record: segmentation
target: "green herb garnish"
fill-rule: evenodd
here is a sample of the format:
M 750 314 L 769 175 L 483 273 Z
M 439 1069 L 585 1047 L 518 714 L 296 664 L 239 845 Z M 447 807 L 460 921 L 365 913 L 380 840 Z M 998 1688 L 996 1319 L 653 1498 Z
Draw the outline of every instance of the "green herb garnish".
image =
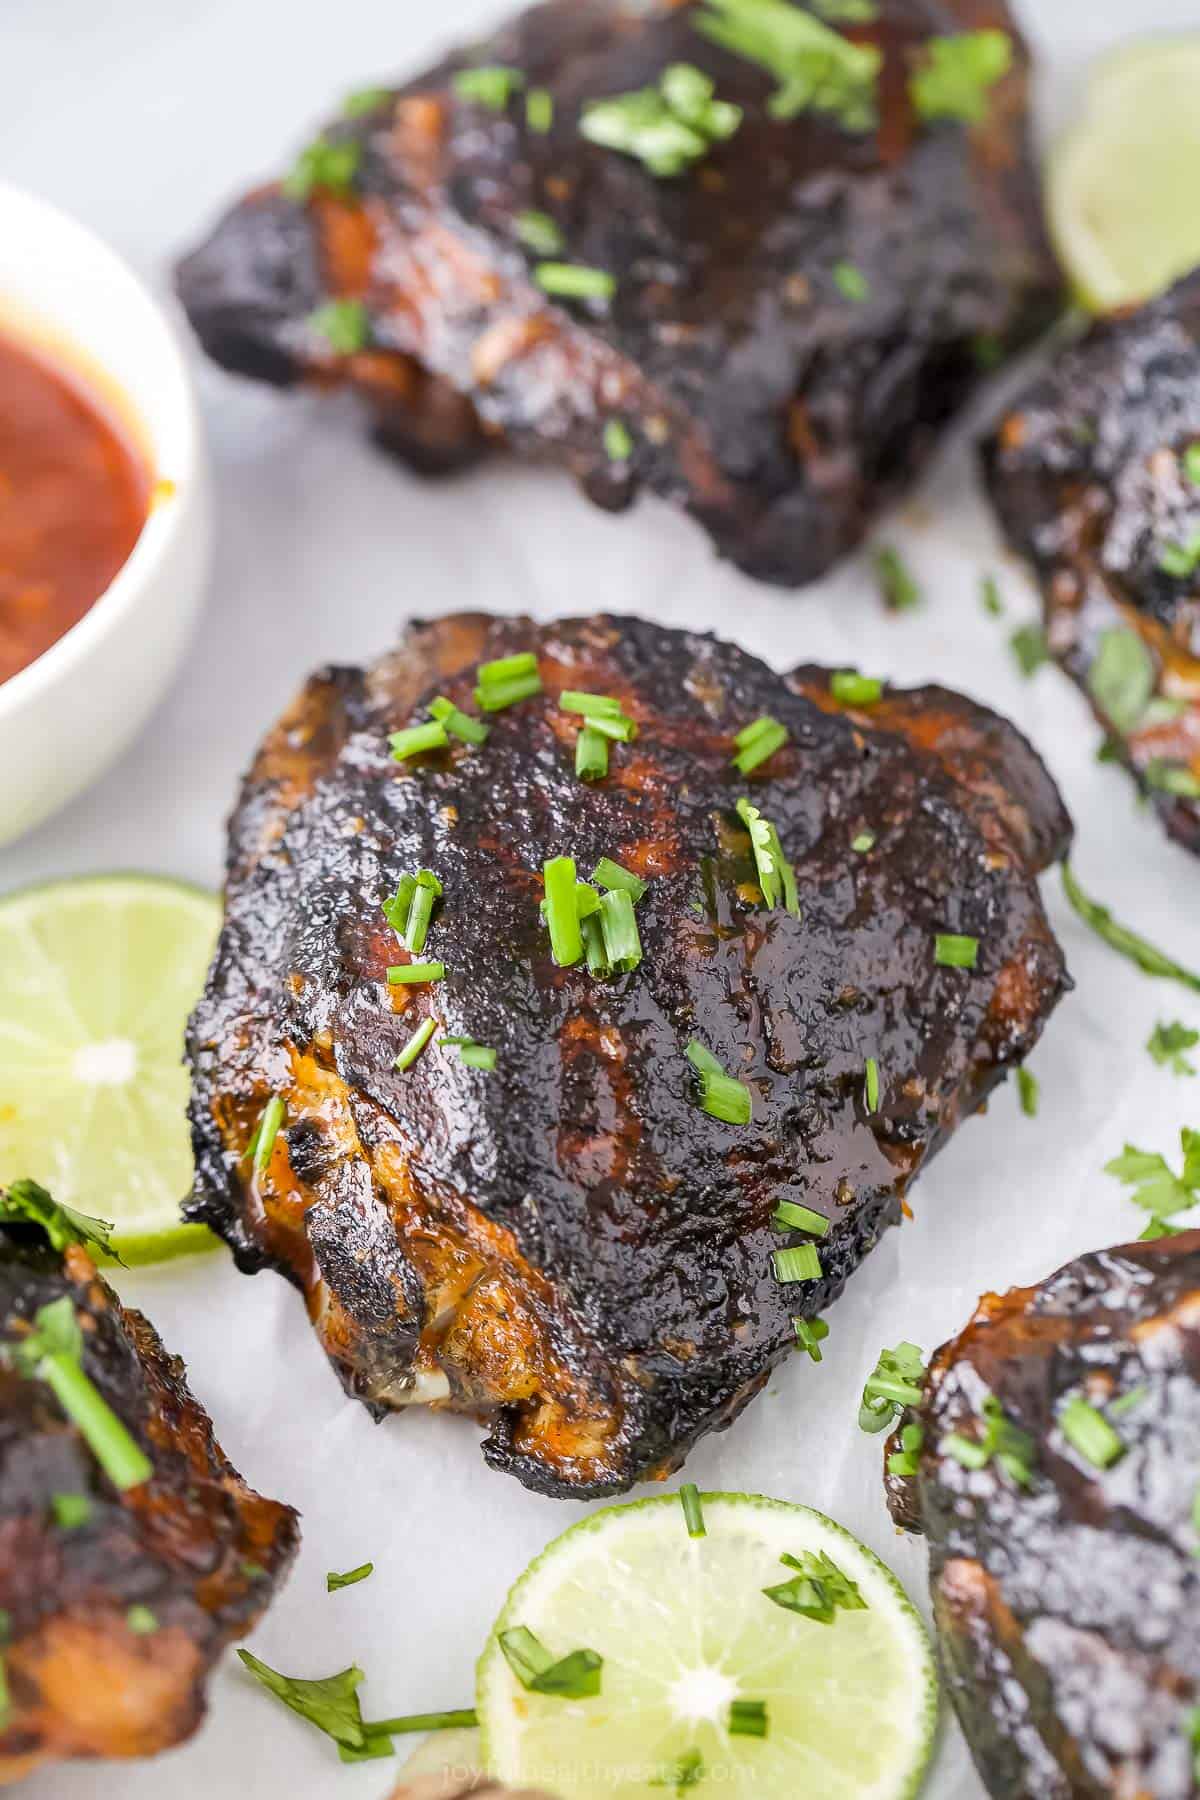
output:
M 0 1226 L 34 1224 L 44 1233 L 51 1247 L 61 1253 L 74 1243 L 104 1256 L 114 1256 L 110 1235 L 115 1228 L 110 1222 L 85 1215 L 53 1200 L 48 1191 L 32 1179 L 22 1178 L 5 1187 L 0 1186 Z
M 1161 1220 L 1200 1204 L 1200 1131 L 1183 1128 L 1181 1132 L 1182 1168 L 1177 1176 L 1161 1154 L 1145 1151 L 1127 1143 L 1120 1155 L 1110 1160 L 1103 1170 L 1134 1190 L 1129 1197 L 1133 1203 Z
M 57 1493 L 51 1496 L 51 1510 L 56 1525 L 63 1530 L 77 1530 L 89 1522 L 92 1512 L 92 1503 L 87 1495 L 75 1493 Z
M 857 854 L 866 854 L 875 846 L 876 840 L 875 834 L 870 831 L 865 831 L 855 836 L 851 843 L 851 849 Z
M 940 1452 L 953 1458 L 968 1469 L 981 1469 L 994 1460 L 1018 1486 L 1027 1487 L 1031 1484 L 1034 1453 L 1034 1439 L 1010 1421 L 995 1396 L 987 1396 L 982 1405 L 982 1436 L 978 1439 L 968 1438 L 958 1433 L 951 1433 L 940 1442 Z
M 811 0 L 813 10 L 822 18 L 833 23 L 856 24 L 877 22 L 879 16 L 879 9 L 876 0 Z
M 695 1483 L 686 1483 L 678 1491 L 689 1537 L 695 1539 L 706 1537 L 706 1531 L 699 1492 Z
M 824 1237 L 829 1229 L 829 1220 L 822 1214 L 805 1206 L 789 1201 L 779 1201 L 776 1206 L 771 1222 L 780 1229 L 787 1230 L 795 1229 L 806 1231 L 817 1237 Z
M 701 1781 L 707 1772 L 700 1751 L 693 1748 L 684 1753 L 675 1763 L 665 1767 L 662 1774 L 651 1779 L 649 1785 L 653 1787 L 673 1788 L 677 1796 L 682 1795 Z
M 674 64 L 665 70 L 657 85 L 585 103 L 580 120 L 580 133 L 591 142 L 638 159 L 653 175 L 667 179 L 681 174 L 706 155 L 713 144 L 732 138 L 742 120 L 742 108 L 716 99 L 713 80 L 691 64 Z
M 403 729 L 390 735 L 389 744 L 393 758 L 399 762 L 429 751 L 446 747 L 449 741 L 446 726 L 441 720 L 435 719 L 425 723 Z
M 903 1427 L 900 1434 L 900 1450 L 889 1454 L 886 1460 L 886 1471 L 893 1476 L 908 1478 L 918 1474 L 920 1455 L 924 1445 L 924 1429 L 919 1423 L 913 1422 Z
M 558 857 L 545 862 L 543 871 L 545 894 L 546 921 L 549 929 L 552 957 L 559 967 L 573 966 L 584 955 L 576 888 L 576 867 L 573 857 Z
M 635 447 L 633 438 L 626 424 L 620 419 L 610 418 L 605 425 L 603 433 L 603 444 L 606 456 L 612 463 L 626 463 L 633 457 Z
M 604 779 L 609 773 L 609 739 L 590 725 L 585 725 L 580 731 L 576 739 L 575 770 L 577 776 L 583 781 L 594 781 Z
M 152 1476 L 152 1465 L 137 1441 L 105 1400 L 82 1366 L 84 1338 L 70 1294 L 38 1308 L 28 1334 L 0 1345 L 0 1357 L 25 1378 L 43 1381 L 51 1390 L 66 1416 L 79 1432 L 110 1481 L 121 1492 L 142 1484 Z
M 830 691 L 833 698 L 842 704 L 858 707 L 866 707 L 876 704 L 883 696 L 883 683 L 880 679 L 864 676 L 856 671 L 844 670 L 832 673 L 830 680 Z
M 787 742 L 789 734 L 786 727 L 770 715 L 762 715 L 737 733 L 734 739 L 735 753 L 731 760 L 734 766 L 745 776 L 767 760 Z
M 885 606 L 890 612 L 902 612 L 912 610 L 920 606 L 922 601 L 922 591 L 897 550 L 889 545 L 876 548 L 873 559 L 875 571 Z
M 526 210 L 517 214 L 514 222 L 517 236 L 521 243 L 541 257 L 553 257 L 559 254 L 564 246 L 563 234 L 554 219 L 544 211 Z
M 869 1610 L 858 1587 L 824 1552 L 805 1552 L 799 1558 L 786 1553 L 780 1559 L 783 1565 L 797 1572 L 792 1580 L 762 1590 L 766 1597 L 778 1606 L 824 1624 L 832 1623 L 837 1611 Z
M 1069 864 L 1065 861 L 1061 867 L 1063 886 L 1070 904 L 1083 921 L 1112 948 L 1132 961 L 1146 973 L 1152 976 L 1175 980 L 1194 991 L 1200 992 L 1200 977 L 1185 968 L 1138 934 L 1114 920 L 1108 908 L 1088 898 L 1080 887 Z
M 1003 615 L 1004 607 L 999 584 L 995 576 L 989 574 L 983 578 L 981 586 L 981 603 L 985 612 L 991 617 L 999 617 Z
M 864 1073 L 864 1095 L 868 1112 L 874 1115 L 878 1110 L 880 1091 L 879 1069 L 877 1061 L 874 1057 L 866 1059 Z
M 324 303 L 308 315 L 308 323 L 311 329 L 326 339 L 331 349 L 338 355 L 351 355 L 364 349 L 369 341 L 370 331 L 370 319 L 365 305 L 361 300 L 349 298 L 337 298 Z
M 864 303 L 870 296 L 870 286 L 868 280 L 858 267 L 846 261 L 838 261 L 831 270 L 831 277 L 835 285 L 844 298 L 854 303 Z
M 918 1346 L 906 1341 L 880 1353 L 875 1367 L 865 1383 L 859 1413 L 859 1427 L 868 1433 L 877 1433 L 887 1428 L 903 1409 L 918 1405 L 922 1399 L 927 1371 Z
M 729 1734 L 764 1738 L 768 1737 L 768 1719 L 766 1702 L 759 1700 L 736 1700 L 730 1703 L 730 1714 L 727 1727 Z
M 937 966 L 974 970 L 977 965 L 979 940 L 973 936 L 962 934 L 939 933 L 935 936 L 934 955 Z
M 1186 1027 L 1179 1021 L 1164 1024 L 1160 1022 L 1156 1024 L 1146 1047 L 1153 1060 L 1161 1066 L 1168 1066 L 1176 1076 L 1192 1076 L 1196 1074 L 1196 1067 L 1182 1054 L 1200 1042 L 1200 1032 Z
M 363 116 L 381 106 L 392 98 L 392 90 L 381 87 L 371 87 L 355 91 L 347 95 L 343 103 L 343 115 L 348 118 Z
M 458 1047 L 461 1061 L 466 1066 L 480 1069 L 486 1072 L 493 1072 L 497 1065 L 498 1053 L 494 1048 L 477 1043 L 474 1039 L 467 1037 L 443 1035 L 439 1043 L 445 1047 Z
M 701 1109 L 725 1123 L 736 1125 L 749 1125 L 752 1115 L 752 1094 L 747 1084 L 727 1075 L 718 1061 L 697 1039 L 691 1039 L 685 1054 L 699 1077 Z
M 578 1649 L 556 1660 L 527 1627 L 517 1627 L 498 1634 L 498 1643 L 512 1671 L 527 1690 L 572 1699 L 594 1697 L 601 1692 L 602 1658 L 592 1649 Z
M 354 1585 L 370 1577 L 374 1571 L 374 1563 L 369 1561 L 345 1573 L 328 1572 L 326 1577 L 327 1591 L 331 1593 Z
M 748 830 L 758 878 L 758 884 L 766 905 L 773 909 L 781 904 L 795 919 L 800 917 L 798 895 L 793 867 L 783 854 L 777 830 L 747 798 L 737 800 L 736 810 Z
M 382 910 L 387 922 L 397 934 L 402 945 L 415 957 L 424 949 L 436 900 L 443 895 L 442 883 L 431 870 L 421 869 L 414 875 L 406 873 L 400 877 L 395 895 L 383 903 Z
M 1195 485 L 1200 485 L 1200 442 L 1194 442 L 1187 447 L 1182 456 L 1181 461 L 1186 478 Z
M 482 710 L 490 712 L 506 709 L 519 701 L 542 693 L 542 684 L 535 653 L 518 653 L 482 664 L 477 671 L 477 685 L 474 691 L 475 702 Z
M 793 119 L 808 110 L 833 116 L 845 130 L 858 132 L 872 129 L 877 120 L 877 83 L 884 57 L 875 45 L 856 45 L 786 0 L 704 0 L 705 10 L 693 14 L 693 27 L 711 40 L 766 69 L 778 84 L 767 108 L 776 119 Z
M 1155 758 L 1144 768 L 1143 777 L 1147 785 L 1153 790 L 1170 794 L 1178 798 L 1195 799 L 1200 798 L 1200 778 L 1186 765 L 1170 762 L 1165 759 Z
M 412 1066 L 426 1046 L 436 1030 L 436 1021 L 432 1018 L 425 1018 L 403 1047 L 394 1061 L 393 1068 L 400 1073 Z
M 534 268 L 534 281 L 549 297 L 569 299 L 611 300 L 616 291 L 616 278 L 609 272 L 598 268 L 559 261 L 543 261 Z
M 128 1629 L 135 1635 L 153 1635 L 159 1628 L 159 1622 L 153 1611 L 147 1606 L 140 1604 L 134 1604 L 127 1609 L 125 1617 Z
M 811 1243 L 772 1251 L 772 1261 L 775 1277 L 781 1284 L 786 1284 L 819 1279 L 822 1273 L 819 1252 Z
M 351 191 L 361 160 L 361 146 L 357 141 L 347 140 L 334 143 L 320 135 L 302 151 L 282 185 L 282 190 L 287 197 L 297 201 L 306 201 L 317 188 L 344 196 Z
M 414 962 L 406 964 L 390 966 L 387 970 L 387 980 L 390 985 L 409 985 L 439 982 L 444 979 L 446 971 L 444 962 L 438 961 Z
M 353 1665 L 327 1678 L 313 1679 L 292 1678 L 280 1674 L 245 1649 L 239 1648 L 237 1653 L 242 1663 L 258 1681 L 293 1711 L 340 1744 L 361 1751 L 366 1741 L 357 1689 L 364 1677 L 361 1669 Z
M 601 887 L 611 890 L 625 890 L 636 905 L 647 893 L 647 883 L 635 874 L 608 857 L 603 857 L 596 865 L 592 872 L 591 880 Z
M 278 1134 L 286 1119 L 286 1107 L 281 1095 L 272 1095 L 267 1101 L 247 1150 L 252 1159 L 253 1172 L 257 1175 L 263 1173 L 268 1166 Z
M 1139 634 L 1126 626 L 1105 630 L 1099 638 L 1095 657 L 1090 666 L 1087 677 L 1088 689 L 1099 710 L 1118 732 L 1129 735 L 1141 722 L 1155 690 L 1156 672 L 1154 660 Z
M 1031 623 L 1020 627 L 1013 631 L 1009 639 L 1009 646 L 1021 672 L 1027 678 L 1031 677 L 1051 658 L 1044 630 L 1040 625 Z
M 1200 531 L 1196 531 L 1187 541 L 1166 545 L 1159 556 L 1159 568 L 1165 573 L 1177 579 L 1189 579 L 1195 575 L 1200 565 Z
M 1039 1084 L 1036 1077 L 1022 1064 L 1017 1069 L 1016 1073 L 1019 1101 L 1022 1113 L 1026 1116 L 1032 1118 L 1037 1116 L 1039 1101 Z
M 458 95 L 463 99 L 497 112 L 504 111 L 513 95 L 525 85 L 522 71 L 511 66 L 495 64 L 463 69 L 454 74 L 453 85 Z
M 1012 40 L 1006 32 L 995 30 L 981 30 L 960 35 L 930 38 L 924 46 L 924 62 L 909 78 L 909 94 L 917 115 L 926 122 L 949 118 L 969 124 L 978 124 L 987 116 L 989 91 L 1009 72 L 1013 58 Z
M 435 720 L 442 724 L 448 733 L 478 747 L 486 742 L 491 728 L 487 724 L 468 715 L 442 695 L 431 701 L 429 709 Z
M 810 1320 L 797 1316 L 792 1321 L 797 1343 L 797 1349 L 805 1352 L 813 1362 L 818 1363 L 822 1361 L 821 1343 L 829 1336 L 829 1326 L 823 1318 L 817 1318 Z
M 1124 1454 L 1125 1447 L 1119 1435 L 1102 1413 L 1081 1397 L 1072 1397 L 1058 1415 L 1058 1424 L 1064 1438 L 1092 1465 L 1101 1469 L 1109 1467 Z
M 554 103 L 552 94 L 545 88 L 537 87 L 529 90 L 526 96 L 526 122 L 530 130 L 539 135 L 547 134 L 552 127 L 554 115 Z

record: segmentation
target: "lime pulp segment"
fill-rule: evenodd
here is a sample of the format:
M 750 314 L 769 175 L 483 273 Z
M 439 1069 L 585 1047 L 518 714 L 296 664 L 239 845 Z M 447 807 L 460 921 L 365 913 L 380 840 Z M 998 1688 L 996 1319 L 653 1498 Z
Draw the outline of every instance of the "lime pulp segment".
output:
M 188 1080 L 182 1061 L 185 1020 L 202 987 L 220 920 L 215 898 L 186 885 L 138 875 L 115 875 L 67 881 L 18 893 L 0 901 L 0 1185 L 25 1176 L 39 1181 L 60 1201 L 115 1223 L 114 1245 L 134 1240 L 140 1260 L 156 1260 L 156 1239 L 166 1254 L 200 1246 L 205 1234 L 182 1228 L 178 1209 L 191 1184 L 192 1162 L 186 1115 Z
M 516 1786 L 540 1787 L 564 1800 L 625 1800 L 684 1790 L 699 1800 L 769 1800 L 809 1793 L 825 1800 L 902 1800 L 916 1792 L 931 1751 L 937 1708 L 934 1664 L 924 1626 L 897 1581 L 874 1555 L 836 1524 L 810 1509 L 743 1494 L 703 1495 L 706 1537 L 691 1539 L 676 1495 L 597 1512 L 552 1543 L 515 1584 L 479 1665 L 478 1705 L 488 1772 Z M 525 1690 L 498 1648 L 498 1632 L 526 1626 L 555 1658 L 585 1646 L 604 1657 L 600 1696 L 576 1701 Z M 823 1550 L 860 1589 L 866 1610 L 838 1611 L 826 1625 L 775 1605 L 761 1591 L 789 1578 L 780 1556 Z M 730 1707 L 735 1700 L 765 1702 L 768 1726 L 765 1738 L 729 1733 Z

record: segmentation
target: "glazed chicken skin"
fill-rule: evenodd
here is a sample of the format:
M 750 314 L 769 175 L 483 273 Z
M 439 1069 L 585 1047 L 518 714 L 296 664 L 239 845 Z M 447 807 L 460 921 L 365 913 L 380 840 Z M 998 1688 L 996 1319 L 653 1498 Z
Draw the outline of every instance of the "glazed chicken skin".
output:
M 791 587 L 814 579 L 859 541 L 882 506 L 915 479 L 938 433 L 993 364 L 1037 332 L 1057 310 L 1061 280 L 1045 242 L 1028 128 L 1029 60 L 1005 0 L 881 0 L 872 23 L 839 28 L 783 3 L 781 31 L 817 35 L 830 84 L 847 83 L 850 99 L 779 117 L 778 76 L 708 36 L 726 8 L 698 0 L 552 0 L 405 85 L 358 97 L 322 133 L 321 180 L 302 160 L 290 181 L 252 191 L 178 267 L 178 291 L 203 346 L 228 369 L 271 381 L 351 388 L 367 401 L 383 440 L 425 469 L 451 467 L 493 442 L 564 463 L 595 502 L 616 510 L 645 488 L 696 516 L 721 553 L 758 578 Z M 583 136 L 580 126 L 590 102 L 646 89 L 681 63 L 712 80 L 719 105 L 743 109 L 736 132 L 672 175 Z M 977 121 L 919 112 L 909 86 L 943 40 L 988 30 L 1007 34 L 1012 66 L 980 96 Z M 540 269 L 553 262 L 615 282 L 612 295 L 548 293 Z M 470 86 L 479 69 L 500 71 L 500 92 Z M 330 301 L 355 309 L 323 331 Z
M 465 613 L 414 627 L 376 666 L 319 672 L 263 744 L 231 822 L 224 933 L 189 1035 L 197 1180 L 189 1214 L 223 1234 L 243 1269 L 278 1268 L 303 1291 L 315 1331 L 349 1391 L 380 1413 L 418 1400 L 486 1417 L 486 1460 L 551 1495 L 607 1495 L 674 1469 L 700 1435 L 730 1422 L 796 1340 L 793 1318 L 815 1319 L 900 1210 L 914 1173 L 1032 1046 L 1067 981 L 1034 878 L 1065 847 L 1070 829 L 1053 786 L 1031 748 L 1001 719 L 942 689 L 889 693 L 853 709 L 832 698 L 828 672 L 804 668 L 785 678 L 726 643 L 629 619 L 599 617 L 544 626 Z M 584 877 L 606 856 L 640 878 L 640 965 L 607 979 L 555 963 L 540 915 L 543 864 L 566 854 Z M 518 653 L 535 654 L 544 692 L 489 716 L 490 738 L 393 761 L 388 735 L 419 723 L 436 697 L 469 711 L 479 664 Z M 386 979 L 402 952 L 381 910 L 403 875 L 429 869 L 443 889 L 420 959 L 444 964 L 444 979 L 399 987 Z M 636 742 L 614 744 L 608 778 L 587 784 L 573 772 L 578 717 L 557 704 L 568 689 L 613 697 L 637 727 Z M 775 828 L 794 869 L 800 917 L 766 904 L 738 800 L 748 797 Z M 804 1204 L 827 1219 L 818 1279 L 780 1282 L 771 1254 L 805 1238 L 771 1223 L 778 1201 Z M 691 1040 L 750 1087 L 753 1120 L 733 1125 L 700 1109 Z M 786 727 L 790 741 L 747 778 L 731 766 L 734 733 L 765 713 Z M 497 1052 L 495 1070 L 472 1068 L 437 1038 L 404 1070 L 392 1065 L 428 1019 Z M 975 968 L 938 966 L 938 932 L 978 938 Z M 287 1118 L 264 1156 L 257 1127 L 274 1095 Z M 867 1059 L 877 1060 L 879 1098 L 868 1105 Z
M 0 1731 L 0 1785 L 60 1759 L 148 1757 L 188 1738 L 204 1717 L 206 1677 L 227 1645 L 252 1630 L 288 1570 L 299 1542 L 296 1513 L 251 1491 L 223 1455 L 206 1414 L 188 1390 L 181 1361 L 169 1355 L 144 1315 L 123 1307 L 80 1243 L 55 1251 L 37 1225 L 0 1226 L 0 1606 L 5 1625 L 1 1651 L 7 1694 Z M 119 1492 L 47 1383 L 21 1372 L 11 1359 L 46 1309 L 67 1298 L 82 1338 L 82 1370 L 149 1462 L 149 1477 Z
M 924 1428 L 916 1476 L 886 1477 L 893 1516 L 929 1539 L 931 1598 L 947 1686 L 985 1786 L 999 1800 L 1185 1800 L 1196 1793 L 1195 1759 L 1200 1749 L 1200 1513 L 1200 1231 L 1081 1256 L 1039 1285 L 985 1297 L 967 1328 L 932 1358 L 922 1407 L 904 1417 Z M 984 1467 L 966 1467 L 953 1450 L 988 1438 L 988 1414 L 999 1403 L 1005 1435 Z M 1101 1417 L 1077 1419 L 1081 1403 Z
M 1198 271 L 1149 305 L 1095 324 L 1077 344 L 1059 353 L 1004 417 L 983 451 L 991 496 L 1011 544 L 1031 562 L 1043 593 L 1049 650 L 1086 693 L 1117 754 L 1134 775 L 1172 839 L 1200 854 L 1200 410 L 1200 276 Z

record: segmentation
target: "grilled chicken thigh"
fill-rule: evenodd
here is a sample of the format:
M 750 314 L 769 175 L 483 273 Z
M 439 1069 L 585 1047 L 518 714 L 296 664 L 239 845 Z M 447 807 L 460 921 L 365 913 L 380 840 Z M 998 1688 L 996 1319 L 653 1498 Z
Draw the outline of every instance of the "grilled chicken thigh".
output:
M 1059 302 L 1059 277 L 1045 242 L 1028 131 L 1028 58 L 1005 0 L 882 0 L 869 23 L 837 27 L 786 0 L 766 0 L 747 21 L 728 0 L 551 0 L 405 85 L 353 97 L 284 182 L 251 192 L 178 269 L 178 290 L 204 347 L 227 368 L 274 382 L 350 387 L 366 401 L 383 439 L 425 468 L 451 466 L 493 441 L 564 462 L 595 502 L 618 509 L 644 487 L 693 513 L 725 556 L 765 580 L 791 586 L 813 579 L 858 542 L 883 504 L 914 480 L 938 432 L 991 366 L 1045 324 Z M 646 135 L 636 109 L 657 108 L 682 64 L 682 112 Z M 663 133 L 693 145 L 668 172 L 653 172 Z M 635 100 L 599 124 L 592 103 L 633 93 Z M 612 148 L 613 119 L 636 136 L 638 154 Z M 765 60 L 752 60 L 746 40 L 766 35 Z M 696 76 L 715 88 L 714 115 Z
M 1088 1800 L 1102 1796 L 1183 1800 L 1194 1794 L 1200 1738 L 1200 1231 L 1082 1256 L 1037 1286 L 985 1297 L 968 1327 L 932 1359 L 923 1405 L 905 1418 L 925 1432 L 916 1476 L 888 1475 L 889 1500 L 897 1522 L 929 1538 L 931 1595 L 947 1684 L 984 1783 L 1001 1800 Z
M 1087 695 L 1115 751 L 1134 774 L 1172 838 L 1200 854 L 1200 275 L 1197 271 L 1158 301 L 1092 326 L 1081 341 L 1061 353 L 1016 402 L 984 449 L 991 496 L 1013 546 L 1031 561 L 1041 586 L 1050 651 Z
M 278 1268 L 302 1290 L 317 1335 L 349 1391 L 378 1412 L 427 1399 L 486 1417 L 488 1462 L 553 1495 L 603 1495 L 674 1469 L 699 1435 L 729 1423 L 831 1300 L 901 1207 L 917 1169 L 1032 1047 L 1067 981 L 1034 881 L 1070 835 L 1060 800 L 1032 749 L 1003 720 L 940 688 L 899 694 L 808 667 L 783 678 L 729 644 L 628 619 L 599 617 L 549 625 L 460 614 L 413 628 L 377 666 L 322 670 L 263 743 L 232 820 L 224 933 L 189 1036 L 198 1178 L 189 1214 L 223 1233 L 243 1269 Z M 633 912 L 642 960 L 609 978 L 556 962 L 541 914 L 544 863 L 571 856 L 583 878 L 608 857 L 646 884 Z M 543 690 L 489 716 L 490 736 L 393 761 L 388 738 L 452 704 L 469 712 L 479 664 L 523 652 L 534 656 Z M 559 706 L 564 689 L 602 696 L 638 729 L 635 741 L 613 743 L 608 778 L 585 784 L 574 772 L 580 715 Z M 444 978 L 411 985 L 384 902 L 422 869 L 442 888 L 419 960 L 444 964 Z M 789 739 L 747 776 L 731 765 L 735 733 L 768 714 Z M 735 1124 L 702 1109 L 714 1061 L 741 1089 L 752 1119 Z M 794 867 L 795 901 L 763 871 L 746 826 Z M 817 1269 L 781 1280 L 772 1252 L 816 1242 Z M 823 1215 L 804 1229 L 772 1222 L 783 1200 Z M 464 1061 L 464 1038 L 497 1053 L 493 1071 Z M 413 1051 L 432 1020 L 444 1035 Z
M 210 1421 L 187 1387 L 181 1362 L 167 1353 L 144 1315 L 123 1307 L 79 1242 L 54 1250 L 40 1225 L 0 1224 L 0 1598 L 5 1699 L 0 1710 L 0 1784 L 57 1759 L 148 1756 L 188 1738 L 203 1717 L 205 1679 L 226 1646 L 252 1629 L 289 1567 L 299 1540 L 294 1511 L 254 1493 L 229 1464 L 215 1441 Z M 58 1333 L 78 1334 L 83 1382 L 117 1418 L 116 1431 L 149 1474 L 118 1489 L 42 1370 L 21 1366 L 20 1352 L 55 1320 Z

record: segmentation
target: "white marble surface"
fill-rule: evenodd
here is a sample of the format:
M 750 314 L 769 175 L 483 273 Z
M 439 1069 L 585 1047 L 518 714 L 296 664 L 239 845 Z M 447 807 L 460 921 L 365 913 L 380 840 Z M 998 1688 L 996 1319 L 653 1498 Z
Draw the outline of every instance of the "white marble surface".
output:
M 1011 713 L 1046 753 L 1079 823 L 1078 872 L 1123 915 L 1200 967 L 1199 870 L 1140 814 L 1120 773 L 1094 764 L 1097 734 L 1081 698 L 1051 670 L 1022 682 L 1003 644 L 1007 629 L 1035 610 L 1026 578 L 1001 560 L 961 436 L 947 447 L 918 501 L 886 526 L 927 588 L 925 611 L 896 621 L 883 613 L 861 559 L 795 600 L 755 586 L 714 562 L 699 531 L 653 503 L 618 521 L 590 509 L 556 476 L 497 464 L 452 484 L 428 487 L 376 456 L 321 404 L 240 385 L 207 368 L 199 371 L 217 475 L 220 544 L 208 612 L 185 673 L 133 753 L 80 803 L 0 858 L 0 887 L 122 865 L 218 882 L 224 816 L 255 739 L 315 662 L 367 657 L 388 643 L 402 617 L 471 605 L 551 614 L 606 606 L 724 630 L 782 666 L 807 657 L 955 684 Z M 295 1674 L 325 1674 L 355 1658 L 367 1669 L 366 1706 L 375 1715 L 470 1702 L 473 1659 L 510 1580 L 580 1509 L 536 1498 L 483 1468 L 471 1424 L 413 1416 L 373 1428 L 327 1373 L 289 1289 L 269 1275 L 248 1281 L 218 1259 L 122 1279 L 182 1354 L 234 1460 L 259 1484 L 302 1507 L 306 1544 L 294 1578 L 252 1641 L 262 1656 Z M 1135 1233 L 1141 1222 L 1100 1167 L 1126 1137 L 1170 1151 L 1182 1123 L 1200 1124 L 1200 1087 L 1155 1070 L 1141 1046 L 1159 1016 L 1200 1024 L 1198 999 L 1142 977 L 1083 932 L 1051 879 L 1047 897 L 1078 983 L 1032 1062 L 1044 1090 L 1041 1117 L 1026 1122 L 1008 1091 L 960 1135 L 915 1192 L 915 1220 L 885 1241 L 833 1311 L 826 1363 L 789 1365 L 733 1432 L 703 1444 L 688 1469 L 701 1484 L 748 1487 L 821 1505 L 871 1542 L 921 1594 L 924 1553 L 891 1533 L 879 1493 L 879 1446 L 854 1428 L 857 1390 L 880 1345 L 910 1335 L 931 1346 L 962 1323 L 981 1288 L 1040 1277 L 1067 1256 Z M 338 0 L 336 7 L 275 0 L 128 0 L 102 7 L 91 0 L 11 0 L 0 12 L 0 172 L 71 209 L 156 279 L 229 194 L 282 159 L 341 92 L 410 66 L 497 15 L 493 0 Z M 214 1678 L 210 1719 L 190 1745 L 152 1765 L 58 1769 L 26 1784 L 29 1800 L 192 1800 L 236 1793 L 272 1800 L 386 1793 L 392 1770 L 379 1763 L 344 1769 L 309 1729 L 250 1687 L 231 1658 Z M 1029 0 L 1023 9 L 1048 54 L 1042 117 L 1062 111 L 1086 57 L 1134 31 L 1196 24 L 1195 0 Z M 929 1792 L 939 1800 L 976 1800 L 982 1791 L 951 1727 Z M 980 573 L 1000 568 L 1010 621 L 987 620 L 977 602 Z M 371 1558 L 378 1568 L 371 1582 L 326 1598 L 323 1573 Z M 64 720 L 64 755 L 87 755 Z

